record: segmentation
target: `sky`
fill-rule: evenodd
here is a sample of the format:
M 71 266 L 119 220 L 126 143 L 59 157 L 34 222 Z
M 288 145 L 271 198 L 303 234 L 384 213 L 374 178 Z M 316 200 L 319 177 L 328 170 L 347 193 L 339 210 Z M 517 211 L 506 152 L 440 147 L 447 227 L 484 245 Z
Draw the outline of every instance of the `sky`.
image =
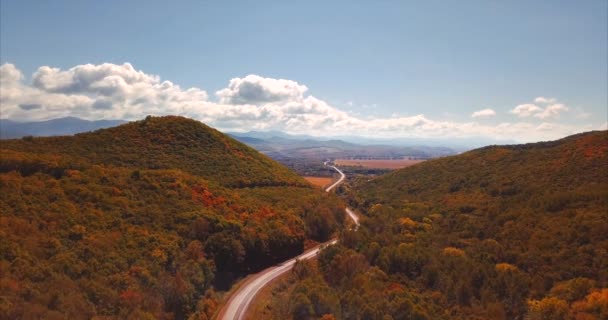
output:
M 0 117 L 21 121 L 45 120 L 69 115 L 87 119 L 139 119 L 149 115 L 178 114 L 194 118 L 225 131 L 274 130 L 323 136 L 358 135 L 373 137 L 483 137 L 524 142 L 554 139 L 579 132 L 608 127 L 608 0 L 567 1 L 303 1 L 177 1 L 52 1 L 2 0 L 0 6 Z

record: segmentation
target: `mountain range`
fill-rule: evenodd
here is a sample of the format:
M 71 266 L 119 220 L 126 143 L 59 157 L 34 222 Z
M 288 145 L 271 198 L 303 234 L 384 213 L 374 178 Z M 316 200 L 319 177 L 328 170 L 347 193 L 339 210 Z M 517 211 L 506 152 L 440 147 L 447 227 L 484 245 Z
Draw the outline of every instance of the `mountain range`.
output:
M 91 121 L 73 117 L 65 117 L 46 121 L 26 122 L 19 122 L 7 119 L 0 119 L 0 139 L 20 138 L 24 136 L 47 136 L 70 135 L 83 132 L 91 131 L 99 129 L 113 127 L 127 122 L 123 120 L 103 120 Z

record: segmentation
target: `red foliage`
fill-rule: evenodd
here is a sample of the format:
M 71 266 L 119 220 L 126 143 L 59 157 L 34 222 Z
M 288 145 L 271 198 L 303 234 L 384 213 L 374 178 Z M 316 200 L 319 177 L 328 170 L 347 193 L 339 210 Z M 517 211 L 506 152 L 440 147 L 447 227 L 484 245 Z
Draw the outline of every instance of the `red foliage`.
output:
M 130 289 L 127 290 L 122 292 L 120 295 L 121 302 L 127 305 L 128 306 L 133 307 L 138 305 L 142 302 L 143 298 L 141 293 L 137 291 Z
M 191 187 L 192 199 L 197 202 L 201 203 L 207 207 L 212 207 L 221 205 L 226 202 L 225 198 L 221 196 L 217 197 L 212 194 L 206 187 L 199 185 L 195 185 Z

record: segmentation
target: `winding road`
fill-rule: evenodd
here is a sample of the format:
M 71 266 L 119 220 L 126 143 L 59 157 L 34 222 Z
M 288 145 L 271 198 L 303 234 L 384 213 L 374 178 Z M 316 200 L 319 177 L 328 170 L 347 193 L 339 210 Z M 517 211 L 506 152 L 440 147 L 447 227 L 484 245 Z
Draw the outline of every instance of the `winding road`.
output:
M 266 269 L 248 279 L 235 291 L 219 313 L 217 319 L 226 320 L 241 320 L 245 319 L 246 311 L 256 294 L 265 286 L 273 280 L 289 271 L 298 260 L 303 260 L 310 259 L 318 255 L 322 248 L 327 246 L 336 244 L 339 240 L 333 239 L 311 249 L 300 255 L 275 266 Z M 334 169 L 340 174 L 340 178 L 334 183 L 325 189 L 326 192 L 329 192 L 335 187 L 344 181 L 345 177 L 344 173 L 336 167 L 329 165 L 325 162 L 326 165 Z M 345 211 L 355 224 L 355 231 L 359 225 L 359 217 L 347 207 Z

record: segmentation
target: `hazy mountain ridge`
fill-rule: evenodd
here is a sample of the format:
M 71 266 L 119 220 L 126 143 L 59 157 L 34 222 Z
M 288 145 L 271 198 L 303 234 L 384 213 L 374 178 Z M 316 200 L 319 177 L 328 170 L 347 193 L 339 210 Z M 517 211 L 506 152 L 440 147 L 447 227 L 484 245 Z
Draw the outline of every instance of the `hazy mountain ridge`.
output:
M 306 136 L 291 136 L 287 134 L 272 132 L 265 134 L 255 132 L 250 135 L 250 133 L 238 134 L 232 133 L 231 136 L 240 141 L 247 144 L 279 161 L 285 158 L 320 159 L 337 158 L 354 158 L 365 159 L 369 158 L 380 159 L 400 159 L 406 157 L 426 159 L 454 154 L 457 152 L 446 147 L 410 146 L 401 146 L 385 144 L 359 144 L 331 138 L 323 139 Z
M 128 122 L 123 120 L 101 120 L 91 121 L 73 117 L 65 117 L 46 121 L 26 122 L 20 122 L 7 119 L 0 119 L 0 139 L 5 139 L 20 138 L 26 136 L 49 136 L 72 135 L 78 133 L 112 127 Z

